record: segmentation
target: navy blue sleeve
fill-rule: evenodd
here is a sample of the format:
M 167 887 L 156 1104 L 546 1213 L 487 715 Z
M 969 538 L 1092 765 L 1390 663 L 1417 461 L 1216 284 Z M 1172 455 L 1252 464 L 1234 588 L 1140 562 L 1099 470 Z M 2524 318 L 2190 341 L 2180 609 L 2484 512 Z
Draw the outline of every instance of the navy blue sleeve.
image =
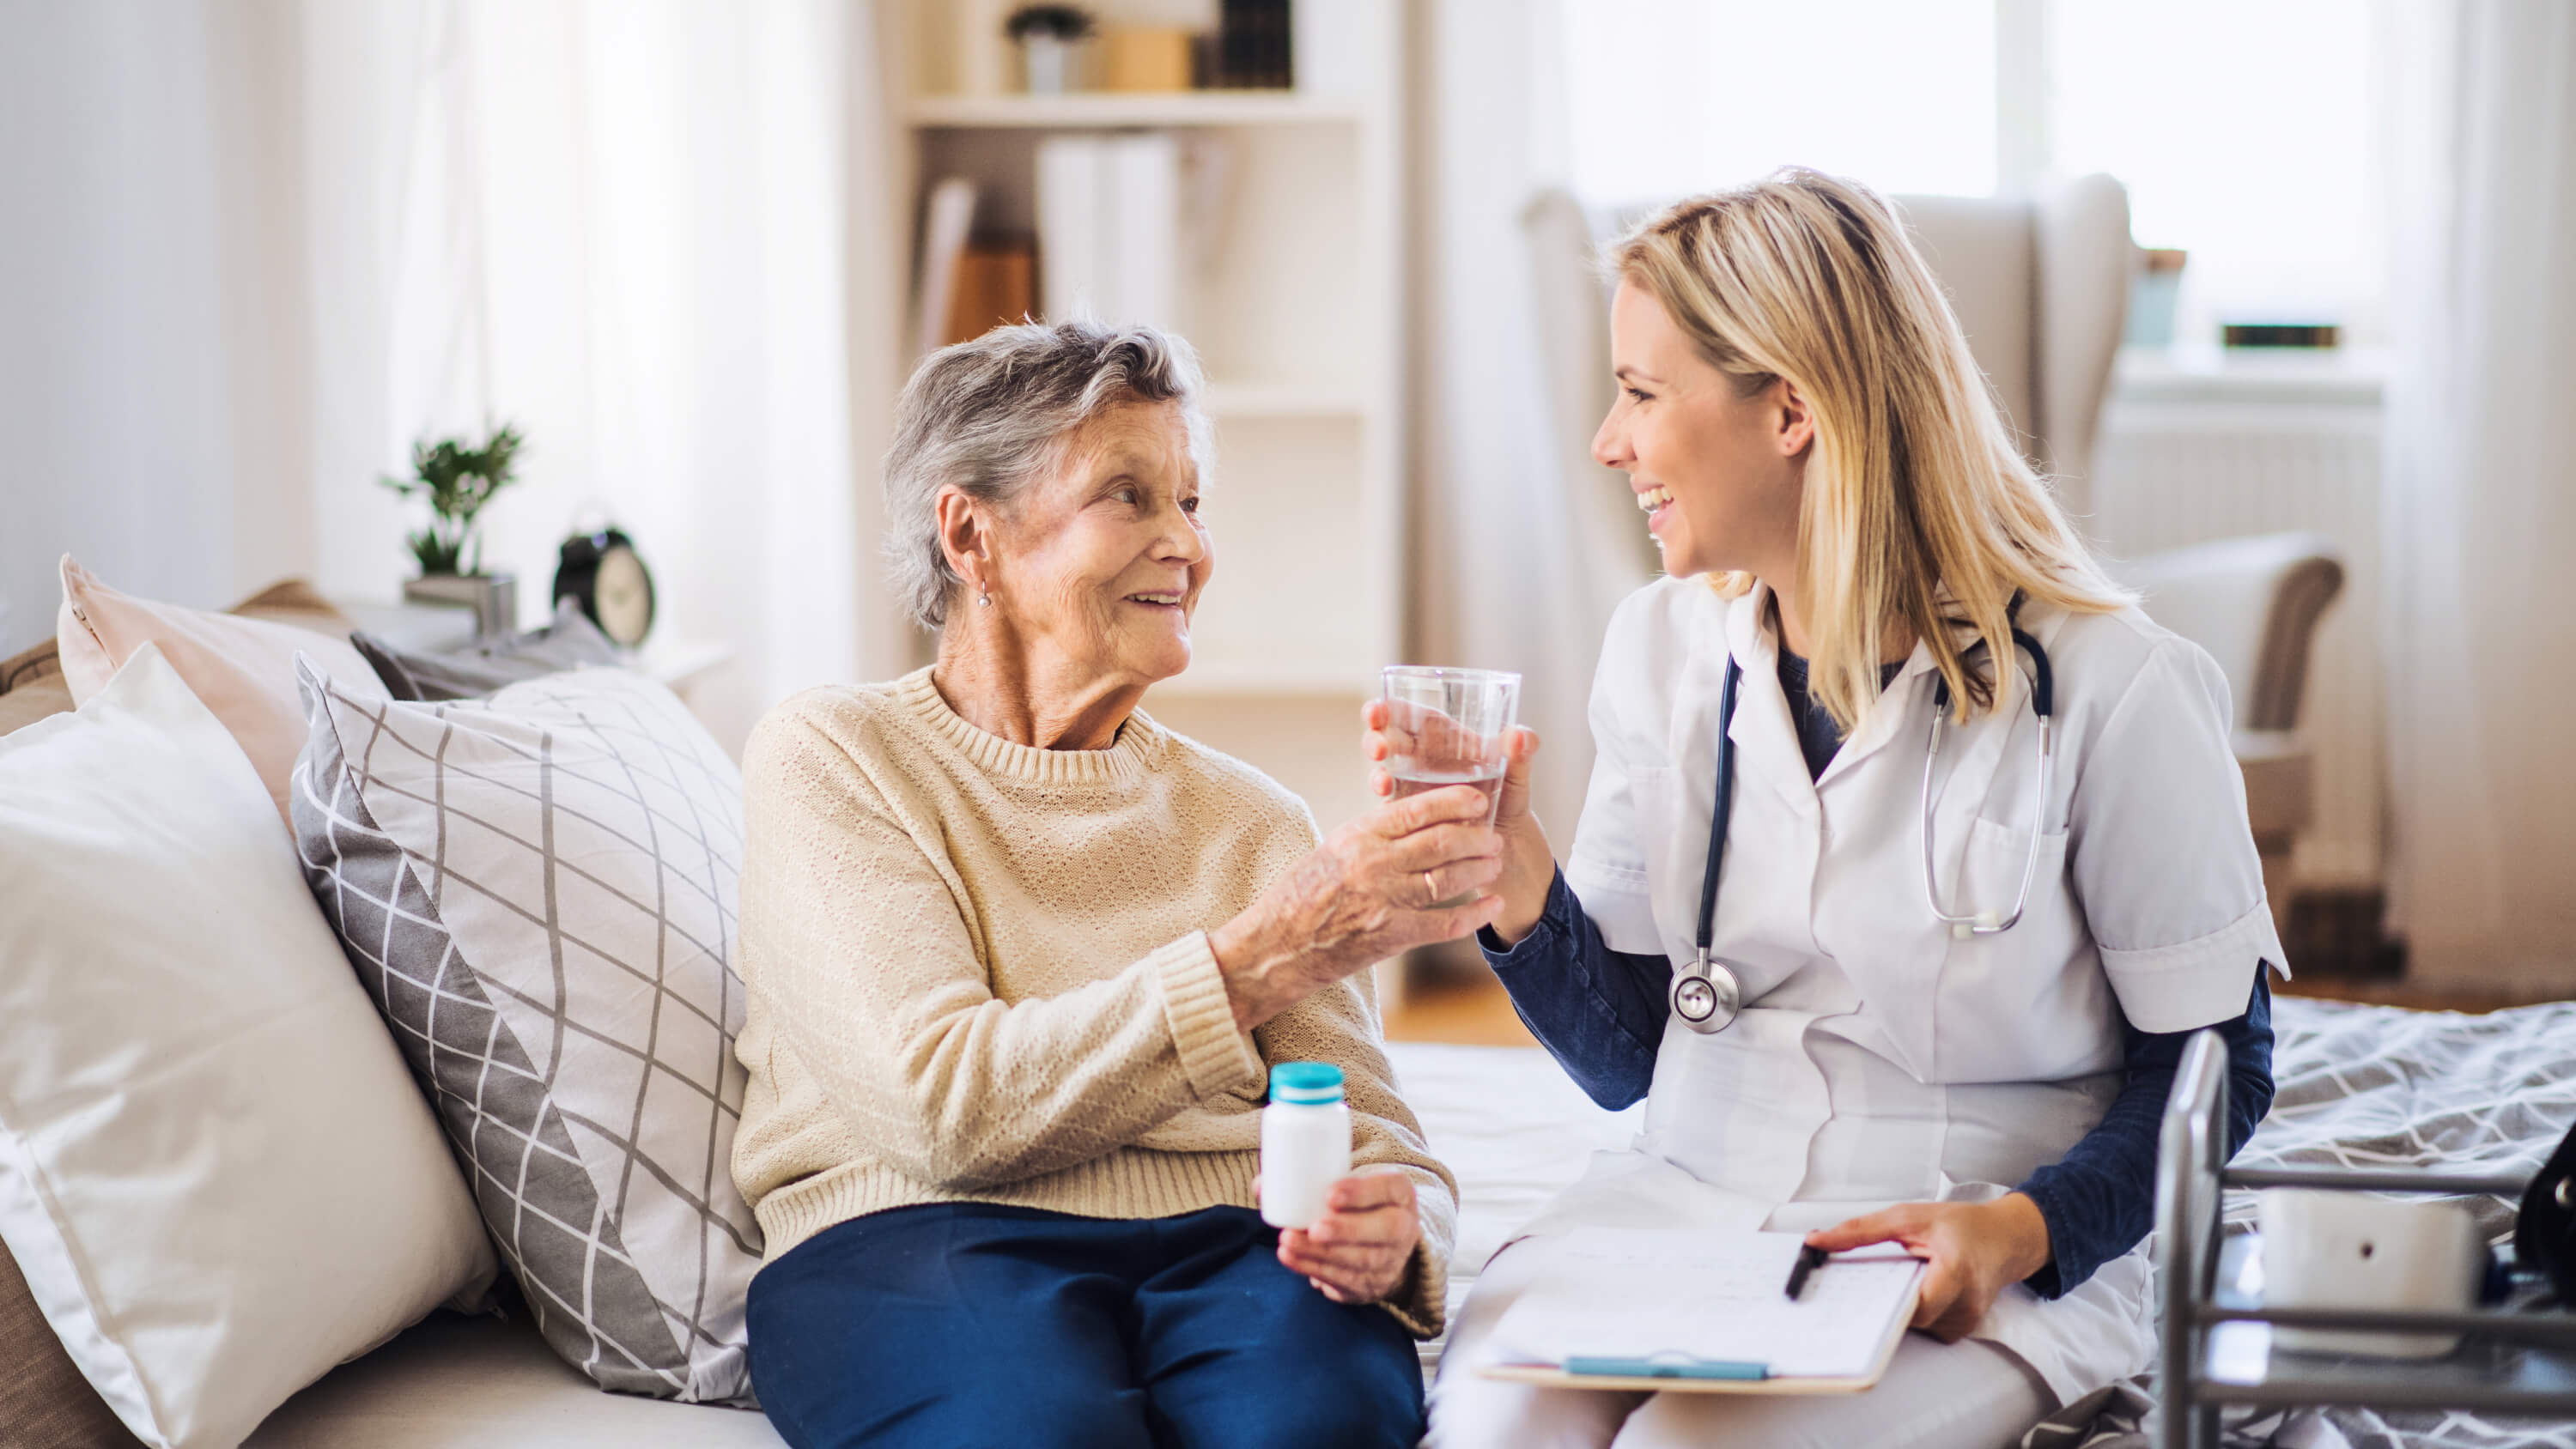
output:
M 1672 965 L 1666 957 L 1608 950 L 1597 925 L 1585 914 L 1560 871 L 1553 877 L 1543 914 L 1529 935 L 1507 950 L 1487 927 L 1477 935 L 1486 958 L 1530 1031 L 1595 1103 L 1612 1110 L 1625 1108 L 1647 1095 L 1665 1022 Z
M 2125 1084 L 2101 1122 L 2056 1163 L 2038 1170 L 2018 1188 L 2038 1205 L 2049 1232 L 2052 1260 L 2026 1282 L 2042 1298 L 2055 1298 L 2081 1284 L 2103 1264 L 2128 1252 L 2151 1231 L 2160 1119 L 2187 1042 L 2197 1032 L 2147 1033 L 2125 1024 Z M 2271 1063 L 2274 1040 L 2267 967 L 2259 963 L 2247 1014 L 2218 1025 L 2229 1055 L 2228 1157 L 2240 1150 L 2268 1110 L 2274 1092 Z

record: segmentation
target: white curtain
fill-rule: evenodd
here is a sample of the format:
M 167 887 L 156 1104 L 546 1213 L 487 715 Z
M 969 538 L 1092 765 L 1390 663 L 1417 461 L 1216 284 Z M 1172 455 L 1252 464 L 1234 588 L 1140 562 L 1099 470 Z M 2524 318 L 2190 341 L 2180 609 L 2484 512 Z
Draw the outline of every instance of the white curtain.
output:
M 1555 405 L 1543 294 L 1531 269 L 1530 202 L 1544 190 L 1567 183 L 1568 137 L 1558 0 L 1438 0 L 1417 8 L 1413 55 L 1418 213 L 1413 370 L 1416 468 L 1414 641 L 1419 662 L 1517 670 L 1524 674 L 1521 719 L 1543 735 L 1534 800 L 1560 858 L 1571 843 L 1593 757 L 1585 707 L 1603 628 L 1617 601 L 1644 581 L 1634 546 L 1602 539 L 1605 518 L 1642 529 L 1642 519 L 1602 508 L 1599 490 L 1621 490 L 1624 480 L 1582 463 L 1591 428 Z
M 2392 336 L 2398 364 L 2389 392 L 2387 538 L 2407 541 L 2388 561 L 2393 924 L 2407 939 L 2414 975 L 2441 984 L 2565 983 L 2576 976 L 2576 747 L 2568 710 L 2576 701 L 2576 568 L 2576 274 L 2567 239 L 2576 233 L 2576 5 L 2464 0 L 2449 6 L 2389 5 L 2396 151 Z
M 368 480 L 401 467 L 411 439 L 515 421 L 529 437 L 521 481 L 487 513 L 485 564 L 519 575 L 523 623 L 542 617 L 557 544 L 584 517 L 612 518 L 632 536 L 657 578 L 659 636 L 731 645 L 738 662 L 702 689 L 698 708 L 731 744 L 770 702 L 805 684 L 893 671 L 905 646 L 874 579 L 874 491 L 858 481 L 877 445 L 877 402 L 892 391 L 893 300 L 873 294 L 887 242 L 870 7 L 831 0 L 714 4 L 691 0 L 414 0 L 361 7 L 315 3 L 304 12 L 309 115 L 333 119 L 315 130 L 310 245 L 328 296 L 318 360 L 331 436 L 316 458 L 323 584 L 353 596 L 388 596 L 409 568 L 400 543 L 411 509 Z
M 420 515 L 375 481 L 405 468 L 413 439 L 513 420 L 529 437 L 519 482 L 486 515 L 484 564 L 518 574 L 523 623 L 543 618 L 558 544 L 587 510 L 624 525 L 657 577 L 660 638 L 725 644 L 735 656 L 694 701 L 730 745 L 770 702 L 807 683 L 896 673 L 912 645 L 876 580 L 874 474 L 899 353 L 889 152 L 877 87 L 878 7 L 870 0 L 106 0 L 8 7 L 0 25 L 0 185 L 21 202 L 0 239 L 0 544 L 0 654 L 50 632 L 53 556 L 73 549 L 120 587 L 193 605 L 215 606 L 283 575 L 307 574 L 338 598 L 392 601 L 412 567 L 402 539 Z
M 95 2 L 0 6 L 0 193 L 10 200 L 0 246 L 0 657 L 52 636 L 59 593 L 54 560 L 68 550 L 116 583 L 196 606 L 220 606 L 272 579 L 308 567 L 312 549 L 303 402 L 307 367 L 299 241 L 295 94 L 273 78 L 293 74 L 294 14 L 274 4 Z

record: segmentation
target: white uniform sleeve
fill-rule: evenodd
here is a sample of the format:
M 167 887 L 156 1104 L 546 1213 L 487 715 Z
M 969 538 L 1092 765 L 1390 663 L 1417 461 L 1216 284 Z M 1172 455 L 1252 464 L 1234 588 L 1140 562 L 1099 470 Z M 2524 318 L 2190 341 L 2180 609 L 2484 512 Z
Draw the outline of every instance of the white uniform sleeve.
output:
M 2174 637 L 2158 645 L 2085 752 L 2071 807 L 2069 847 L 2072 876 L 2107 976 L 2128 1020 L 2143 1032 L 2184 1031 L 2234 1018 L 2248 1009 L 2257 961 L 2288 971 L 2268 905 L 2247 815 L 2242 778 L 2230 744 L 2231 705 L 2225 676 L 2204 650 Z
M 1588 721 L 1595 747 L 1595 762 L 1582 815 L 1564 869 L 1567 883 L 1612 950 L 1643 954 L 1663 954 L 1651 912 L 1646 860 L 1635 803 L 1628 724 L 1618 707 L 1623 682 L 1633 665 L 1636 595 L 1612 615 L 1588 704 Z

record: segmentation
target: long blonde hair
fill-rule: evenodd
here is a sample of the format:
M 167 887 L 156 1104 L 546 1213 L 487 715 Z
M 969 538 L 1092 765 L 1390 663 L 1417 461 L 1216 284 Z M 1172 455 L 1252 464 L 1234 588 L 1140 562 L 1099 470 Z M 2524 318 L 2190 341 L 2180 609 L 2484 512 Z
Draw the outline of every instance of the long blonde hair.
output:
M 1960 720 L 1996 704 L 1998 679 L 2014 658 L 2008 614 L 2015 593 L 2080 612 L 2111 612 L 2132 599 L 2107 577 L 2017 447 L 1953 311 L 1889 205 L 1865 185 L 1792 167 L 1753 184 L 1680 202 L 1634 227 L 1608 254 L 1618 276 L 1651 294 L 1704 357 L 1747 395 L 1785 378 L 1809 404 L 1816 424 L 1799 518 L 1796 605 L 1809 633 L 1811 694 L 1851 734 L 1880 695 L 1878 666 L 1892 626 L 1901 625 L 1931 649 Z M 1719 594 L 1735 598 L 1753 585 L 1749 573 L 1709 575 Z M 1980 638 L 2003 667 L 1971 670 L 1965 659 Z

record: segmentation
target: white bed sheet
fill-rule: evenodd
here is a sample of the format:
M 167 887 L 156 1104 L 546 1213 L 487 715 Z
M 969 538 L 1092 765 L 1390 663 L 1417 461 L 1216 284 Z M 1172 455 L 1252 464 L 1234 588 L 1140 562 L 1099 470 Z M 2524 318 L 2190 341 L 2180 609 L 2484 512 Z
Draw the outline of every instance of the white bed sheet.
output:
M 1450 1269 L 1447 1302 L 1453 1316 L 1485 1262 L 1554 1195 L 1581 1176 L 1595 1151 L 1622 1149 L 1633 1143 L 1642 1120 L 1642 1105 L 1611 1113 L 1595 1106 L 1542 1049 L 1396 1042 L 1388 1044 L 1401 1091 L 1421 1121 L 1431 1150 L 1457 1175 L 1461 1198 L 1458 1238 Z M 1436 1365 L 1442 1343 L 1436 1340 L 1421 1347 L 1426 1369 Z

